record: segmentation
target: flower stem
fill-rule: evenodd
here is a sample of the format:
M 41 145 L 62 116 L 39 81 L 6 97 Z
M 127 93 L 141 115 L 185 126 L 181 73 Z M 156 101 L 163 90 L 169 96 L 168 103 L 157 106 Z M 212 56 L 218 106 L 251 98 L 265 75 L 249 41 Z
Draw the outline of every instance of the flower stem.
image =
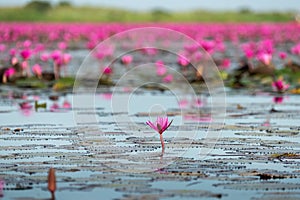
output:
M 56 64 L 54 64 L 54 72 L 55 80 L 58 80 L 60 75 L 59 70 L 60 70 L 58 65 Z
M 160 134 L 160 138 L 162 149 L 164 150 L 165 147 L 163 138 L 162 134 Z

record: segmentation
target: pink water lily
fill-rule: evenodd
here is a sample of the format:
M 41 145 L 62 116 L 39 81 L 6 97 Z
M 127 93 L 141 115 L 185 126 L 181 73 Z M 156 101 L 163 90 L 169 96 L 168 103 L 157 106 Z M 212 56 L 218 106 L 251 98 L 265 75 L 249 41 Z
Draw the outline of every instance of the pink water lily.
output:
M 50 56 L 46 53 L 44 53 L 40 55 L 40 59 L 45 62 L 47 62 L 48 61 Z
M 156 73 L 158 76 L 162 76 L 167 72 L 167 68 L 165 66 L 163 61 L 160 60 L 155 63 L 156 67 Z
M 108 76 L 112 74 L 113 72 L 112 68 L 108 66 L 109 67 L 106 67 L 102 70 L 103 74 L 107 75 Z
M 180 55 L 179 54 L 178 59 L 177 61 L 179 65 L 185 67 L 189 65 L 189 60 L 188 62 L 187 58 L 182 55 Z
M 6 70 L 5 71 L 2 77 L 2 82 L 4 83 L 8 82 L 11 77 L 16 73 L 16 70 L 12 67 L 11 67 Z
M 278 92 L 282 92 L 286 91 L 289 87 L 290 85 L 286 83 L 285 82 L 282 78 L 279 78 L 279 79 L 273 82 L 272 85 L 274 89 Z
M 39 64 L 35 64 L 34 66 L 33 64 L 32 70 L 35 75 L 39 78 L 43 77 L 42 76 L 42 68 Z
M 173 75 L 171 74 L 166 75 L 163 79 L 163 82 L 166 83 L 171 83 L 173 80 Z
M 214 50 L 215 44 L 216 46 L 215 41 L 205 40 L 201 41 L 200 42 L 200 43 L 202 47 L 207 53 L 212 54 Z
M 9 78 L 15 74 L 16 72 L 17 71 L 13 68 L 12 67 L 8 68 L 6 71 L 5 69 L 4 75 L 8 78 Z
M 279 52 L 279 58 L 283 60 L 287 58 L 287 53 L 283 52 Z
M 70 54 L 66 53 L 62 55 L 63 63 L 65 65 L 66 65 L 71 61 L 72 57 Z
M 53 60 L 55 63 L 61 62 L 62 52 L 59 50 L 54 50 L 50 55 L 50 56 Z
M 262 62 L 263 64 L 268 65 L 270 64 L 272 59 L 272 55 L 266 53 L 262 53 L 257 56 L 258 60 Z
M 189 103 L 190 102 L 186 99 L 181 99 L 183 100 L 178 101 L 178 104 L 179 108 L 183 109 L 188 107 Z
M 25 49 L 21 51 L 20 54 L 23 59 L 24 60 L 28 60 L 29 59 L 31 55 L 31 51 L 29 49 Z
M 131 63 L 133 59 L 134 58 L 130 55 L 124 55 L 121 59 L 122 63 L 125 65 L 127 65 Z
M 63 42 L 59 42 L 58 45 L 57 45 L 60 50 L 63 50 L 67 49 L 68 45 L 67 47 L 67 43 Z
M 14 65 L 15 65 L 19 62 L 17 57 L 12 57 L 11 60 L 11 64 Z
M 6 48 L 6 45 L 2 44 L 0 44 L 0 52 L 4 52 Z
M 297 44 L 291 48 L 291 50 L 292 54 L 299 55 L 300 55 L 300 43 Z
M 53 112 L 58 112 L 60 108 L 59 104 L 55 102 L 56 103 L 53 103 L 50 107 L 50 111 Z
M 33 43 L 29 40 L 25 40 L 23 43 L 23 47 L 26 48 L 30 48 L 30 47 L 32 44 Z
M 255 54 L 254 50 L 256 47 L 256 45 L 254 43 L 250 42 L 248 43 L 246 43 L 241 46 L 241 48 L 243 51 L 245 55 L 248 59 L 252 58 Z
M 63 104 L 62 105 L 63 108 L 66 109 L 70 109 L 71 108 L 71 104 L 68 100 L 64 100 Z
M 31 102 L 23 102 L 19 104 L 21 110 L 31 110 L 33 106 L 29 103 Z
M 157 119 L 153 124 L 151 121 L 147 121 L 146 124 L 150 126 L 153 129 L 159 133 L 160 137 L 161 145 L 162 145 L 162 149 L 164 149 L 164 141 L 162 136 L 163 132 L 167 130 L 170 125 L 171 125 L 173 121 L 172 119 L 169 123 L 168 117 L 157 117 Z
M 229 58 L 224 58 L 222 61 L 221 66 L 219 66 L 223 69 L 229 69 L 231 64 L 231 62 Z
M 18 51 L 14 48 L 11 48 L 9 51 L 9 55 L 13 57 L 16 56 L 17 52 Z

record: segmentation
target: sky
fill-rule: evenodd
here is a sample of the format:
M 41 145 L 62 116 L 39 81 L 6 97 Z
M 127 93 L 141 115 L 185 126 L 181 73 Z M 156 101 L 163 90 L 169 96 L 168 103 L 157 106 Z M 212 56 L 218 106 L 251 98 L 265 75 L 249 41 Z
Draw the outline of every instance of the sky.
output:
M 300 0 L 83 0 L 69 0 L 72 4 L 77 6 L 84 5 L 115 7 L 133 10 L 143 11 L 157 9 L 163 9 L 169 11 L 182 11 L 198 9 L 221 10 L 237 10 L 243 8 L 248 8 L 255 11 L 296 11 L 300 12 Z M 0 6 L 21 6 L 25 4 L 31 0 L 0 0 Z M 60 0 L 51 0 L 52 3 L 56 3 Z

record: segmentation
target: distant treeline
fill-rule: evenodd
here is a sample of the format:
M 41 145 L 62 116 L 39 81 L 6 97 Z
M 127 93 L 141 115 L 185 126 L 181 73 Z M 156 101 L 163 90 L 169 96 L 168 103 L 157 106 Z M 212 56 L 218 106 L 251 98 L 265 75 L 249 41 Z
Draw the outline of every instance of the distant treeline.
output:
M 254 12 L 247 8 L 242 8 L 236 11 L 215 11 L 199 10 L 180 12 L 170 12 L 159 8 L 148 12 L 133 11 L 115 8 L 94 7 L 82 6 L 80 7 L 74 6 L 68 1 L 61 1 L 54 5 L 47 1 L 38 1 L 34 0 L 21 7 L 4 7 L 0 8 L 0 21 L 35 21 L 58 22 L 285 22 L 295 20 L 295 12 Z

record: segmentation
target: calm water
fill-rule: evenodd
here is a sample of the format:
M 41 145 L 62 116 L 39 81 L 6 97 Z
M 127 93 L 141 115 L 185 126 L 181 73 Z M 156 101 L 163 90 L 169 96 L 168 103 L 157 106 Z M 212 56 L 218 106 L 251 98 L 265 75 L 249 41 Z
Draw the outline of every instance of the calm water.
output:
M 214 114 L 212 107 L 221 105 L 212 105 L 210 97 L 205 94 L 198 94 L 198 104 L 188 95 L 176 96 L 169 92 L 142 90 L 130 93 L 126 111 L 119 112 L 112 102 L 124 99 L 129 91 L 113 93 L 111 89 L 99 89 L 94 95 L 84 94 L 51 94 L 43 92 L 37 97 L 34 91 L 12 90 L 8 87 L 2 87 L 0 109 L 1 113 L 0 150 L 0 179 L 5 182 L 2 199 L 50 199 L 50 194 L 47 190 L 47 172 L 50 167 L 56 168 L 57 182 L 56 199 L 100 199 L 136 199 L 192 199 L 205 198 L 240 199 L 248 199 L 299 198 L 300 190 L 299 169 L 300 165 L 299 158 L 300 147 L 299 130 L 300 96 L 284 96 L 281 103 L 273 103 L 273 96 L 267 93 L 256 93 L 227 91 L 225 120 L 221 129 L 218 120 L 222 119 L 221 113 Z M 161 113 L 166 114 L 174 121 L 170 129 L 165 132 L 166 150 L 162 156 L 158 135 L 145 125 L 146 121 Z M 27 102 L 31 105 L 38 97 L 40 103 L 47 102 L 47 108 L 39 108 L 37 112 L 33 108 L 20 109 L 20 103 Z M 79 98 L 94 98 L 95 105 L 71 105 Z M 50 100 L 49 95 L 58 95 L 58 100 Z

